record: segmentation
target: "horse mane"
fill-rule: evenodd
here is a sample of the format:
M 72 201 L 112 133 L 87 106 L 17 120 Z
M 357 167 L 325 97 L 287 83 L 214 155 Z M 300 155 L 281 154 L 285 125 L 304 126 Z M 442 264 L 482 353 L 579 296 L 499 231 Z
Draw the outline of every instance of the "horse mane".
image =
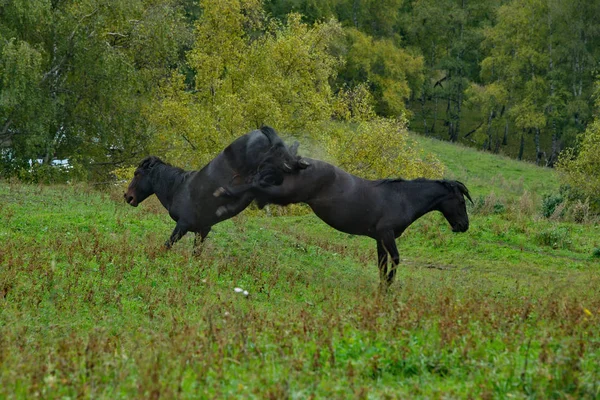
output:
M 177 172 L 186 172 L 182 168 L 176 167 L 170 164 L 163 161 L 163 160 L 156 156 L 148 156 L 142 160 L 138 166 L 138 168 L 142 169 L 149 170 L 159 165 L 163 165 L 171 168 L 177 170 Z
M 376 181 L 376 186 L 383 185 L 395 186 L 391 184 L 397 183 L 412 182 L 418 183 L 419 182 L 432 182 L 436 180 L 432 180 L 425 178 L 418 178 L 411 180 L 406 179 L 402 178 L 386 178 L 384 179 L 380 179 Z M 441 181 L 436 181 L 441 183 Z
M 397 187 L 393 183 L 405 183 L 412 182 L 416 183 L 435 182 L 439 183 L 445 186 L 449 189 L 456 187 L 471 203 L 473 203 L 468 190 L 466 186 L 462 182 L 455 180 L 434 180 L 423 178 L 418 178 L 411 180 L 400 178 L 395 178 L 389 179 L 381 179 L 377 181 L 376 186 L 383 185 L 389 186 L 391 188 Z

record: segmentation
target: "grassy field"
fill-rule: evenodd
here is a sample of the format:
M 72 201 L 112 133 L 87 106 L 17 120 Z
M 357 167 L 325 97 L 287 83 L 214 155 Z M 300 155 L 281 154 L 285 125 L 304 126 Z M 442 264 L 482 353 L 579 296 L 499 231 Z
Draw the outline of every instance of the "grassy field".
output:
M 386 295 L 379 295 L 375 245 L 371 239 L 346 235 L 329 228 L 313 216 L 268 217 L 262 212 L 247 213 L 216 226 L 198 257 L 192 256 L 192 237 L 186 237 L 169 252 L 161 248 L 174 225 L 154 197 L 135 209 L 123 203 L 120 188 L 98 191 L 82 185 L 58 186 L 32 186 L 0 181 L 0 398 L 309 398 L 600 398 L 600 226 L 596 223 L 578 224 L 540 217 L 542 194 L 559 190 L 552 171 L 428 139 L 419 139 L 425 148 L 437 154 L 449 168 L 448 175 L 467 184 L 478 206 L 471 208 L 471 230 L 454 235 L 440 215 L 431 214 L 416 222 L 398 241 L 402 262 L 396 281 Z M 247 297 L 233 289 L 248 290 Z

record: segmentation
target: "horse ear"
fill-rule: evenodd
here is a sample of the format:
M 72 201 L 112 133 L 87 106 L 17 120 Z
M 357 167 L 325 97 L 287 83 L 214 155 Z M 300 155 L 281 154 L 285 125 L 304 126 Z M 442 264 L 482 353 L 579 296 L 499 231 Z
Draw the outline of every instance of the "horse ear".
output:
M 149 156 L 144 159 L 141 162 L 138 168 L 143 169 L 149 169 L 153 168 L 156 164 L 162 163 L 162 162 L 158 157 L 154 156 Z
M 297 141 L 296 141 L 290 146 L 289 150 L 290 154 L 291 154 L 296 157 L 299 146 L 299 142 Z
M 470 196 L 469 192 L 467 188 L 462 182 L 458 181 L 456 181 L 456 183 L 458 187 L 461 192 L 471 203 L 472 204 L 474 204 L 473 201 Z

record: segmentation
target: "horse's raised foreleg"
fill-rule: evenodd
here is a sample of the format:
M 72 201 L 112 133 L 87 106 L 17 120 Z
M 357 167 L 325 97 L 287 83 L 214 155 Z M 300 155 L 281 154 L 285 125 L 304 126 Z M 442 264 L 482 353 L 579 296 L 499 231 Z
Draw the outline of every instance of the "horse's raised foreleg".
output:
M 165 243 L 165 245 L 166 249 L 170 249 L 174 243 L 178 241 L 187 233 L 187 229 L 182 228 L 178 222 L 169 239 Z
M 238 198 L 240 197 L 253 188 L 254 184 L 250 183 L 249 184 L 245 184 L 232 186 L 220 187 L 214 191 L 213 196 L 216 197 L 233 197 Z
M 391 257 L 392 264 L 386 276 L 385 275 L 387 285 L 390 286 L 393 282 L 399 262 L 399 253 L 396 245 L 394 233 L 393 231 L 388 231 L 382 235 L 381 242 L 384 249 Z
M 226 219 L 235 216 L 246 208 L 254 198 L 252 192 L 246 192 L 241 195 L 241 197 L 228 204 L 223 205 L 219 207 L 216 211 L 216 215 L 221 218 L 221 217 Z

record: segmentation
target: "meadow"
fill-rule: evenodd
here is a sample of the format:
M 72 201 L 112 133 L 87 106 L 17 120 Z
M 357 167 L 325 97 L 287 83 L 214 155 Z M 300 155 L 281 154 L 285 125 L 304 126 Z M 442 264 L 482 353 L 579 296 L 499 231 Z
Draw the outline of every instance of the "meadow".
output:
M 454 235 L 441 215 L 431 213 L 419 220 L 397 241 L 402 261 L 396 281 L 386 294 L 379 293 L 374 240 L 336 232 L 312 215 L 280 216 L 279 208 L 269 207 L 269 212 L 250 210 L 215 227 L 199 256 L 193 256 L 191 234 L 167 252 L 162 247 L 174 224 L 154 197 L 134 209 L 123 202 L 122 187 L 96 188 L 86 185 L 30 185 L 0 180 L 0 398 L 293 398 L 600 398 L 600 225 L 586 214 L 583 223 L 574 223 L 556 213 L 548 218 L 542 216 L 543 195 L 558 192 L 558 178 L 550 170 L 426 138 L 417 138 L 425 148 L 437 154 L 448 168 L 448 177 L 466 183 L 476 204 L 469 207 L 471 226 L 468 232 Z M 247 290 L 247 296 L 233 289 Z

